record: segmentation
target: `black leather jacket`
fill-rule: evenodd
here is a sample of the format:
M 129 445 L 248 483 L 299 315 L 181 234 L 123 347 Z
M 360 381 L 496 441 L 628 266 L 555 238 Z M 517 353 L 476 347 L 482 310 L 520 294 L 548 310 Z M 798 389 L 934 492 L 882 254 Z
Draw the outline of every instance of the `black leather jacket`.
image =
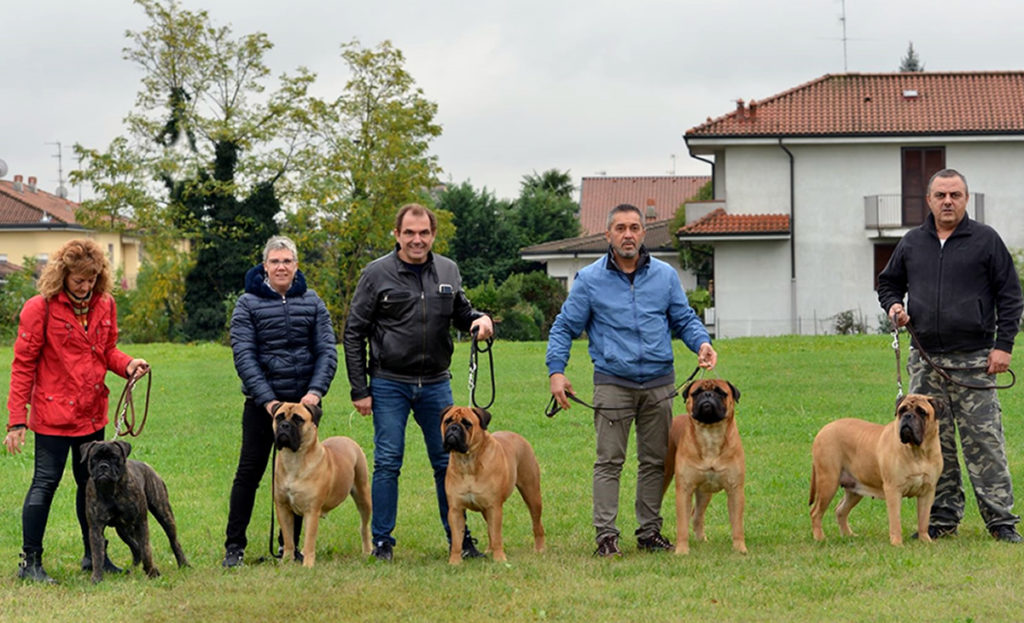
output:
M 461 276 L 455 262 L 441 255 L 430 253 L 420 275 L 398 259 L 397 250 L 370 263 L 364 268 L 352 299 L 343 335 L 343 343 L 352 401 L 370 396 L 367 376 L 412 383 L 430 383 L 444 381 L 450 378 L 449 368 L 453 347 L 449 331 L 451 326 L 467 332 L 472 322 L 484 314 L 473 309 L 461 286 Z M 367 341 L 369 345 L 369 366 L 366 351 Z
M 939 242 L 933 216 L 929 214 L 921 226 L 908 232 L 898 244 L 886 267 L 878 276 L 878 297 L 884 312 L 908 295 L 906 310 L 921 343 L 916 345 L 930 353 L 958 352 L 996 348 L 1011 353 L 1024 306 L 1020 284 L 1009 252 L 995 230 L 965 216 L 942 247 Z

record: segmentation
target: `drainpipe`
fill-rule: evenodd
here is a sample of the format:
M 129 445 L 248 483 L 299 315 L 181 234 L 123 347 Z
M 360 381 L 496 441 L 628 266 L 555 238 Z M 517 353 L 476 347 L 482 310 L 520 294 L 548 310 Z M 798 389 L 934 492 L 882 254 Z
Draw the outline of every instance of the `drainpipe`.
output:
M 789 182 L 790 198 L 789 202 L 791 235 L 790 242 L 791 280 L 790 295 L 791 319 L 791 331 L 794 335 L 798 332 L 797 321 L 797 299 L 795 264 L 795 162 L 793 154 L 783 143 L 783 138 L 779 136 L 778 141 L 779 147 L 786 153 L 789 158 L 790 163 L 789 168 Z

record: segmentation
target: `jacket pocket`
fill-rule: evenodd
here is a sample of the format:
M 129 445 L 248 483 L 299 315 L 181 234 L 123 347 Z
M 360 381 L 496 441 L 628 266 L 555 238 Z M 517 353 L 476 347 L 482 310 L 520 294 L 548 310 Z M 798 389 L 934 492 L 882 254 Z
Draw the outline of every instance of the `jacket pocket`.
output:
M 388 291 L 381 294 L 378 300 L 378 312 L 384 318 L 395 320 L 402 319 L 408 315 L 410 310 L 415 303 L 416 297 L 412 292 L 404 291 Z

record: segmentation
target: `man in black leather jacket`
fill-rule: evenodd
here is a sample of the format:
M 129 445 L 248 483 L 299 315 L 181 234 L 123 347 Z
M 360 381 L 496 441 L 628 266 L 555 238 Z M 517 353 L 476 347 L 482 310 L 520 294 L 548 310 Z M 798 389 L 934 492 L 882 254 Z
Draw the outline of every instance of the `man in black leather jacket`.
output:
M 994 386 L 995 374 L 1007 371 L 1024 304 L 1020 285 L 1010 253 L 995 230 L 966 216 L 968 193 L 965 177 L 953 169 L 937 171 L 928 184 L 927 201 L 930 211 L 923 225 L 905 234 L 878 278 L 878 302 L 898 327 L 912 322 L 919 342 L 913 344 L 908 360 L 909 392 L 926 394 L 943 401 L 949 406 L 938 413 L 943 464 L 930 517 L 929 535 L 932 539 L 955 535 L 964 514 L 965 502 L 955 436 L 959 433 L 964 459 L 982 517 L 991 536 L 1000 541 L 1016 543 L 1022 540 L 1015 527 L 1020 518 L 1013 513 L 1013 489 L 1006 456 L 1000 404 L 995 389 L 975 389 Z M 942 366 L 954 383 L 922 359 L 922 349 L 937 366 Z M 904 294 L 908 297 L 907 308 L 903 304 Z
M 490 317 L 473 309 L 462 289 L 459 269 L 453 261 L 430 250 L 436 234 L 436 217 L 430 210 L 417 204 L 408 204 L 398 211 L 394 233 L 397 242 L 395 250 L 365 266 L 353 296 L 343 338 L 352 402 L 360 414 L 373 416 L 374 438 L 372 494 L 373 512 L 371 527 L 374 543 L 373 556 L 380 560 L 392 560 L 398 496 L 398 479 L 404 456 L 405 430 L 410 410 L 421 430 L 433 470 L 440 519 L 450 542 L 444 481 L 448 460 L 440 430 L 440 411 L 453 403 L 449 369 L 453 347 L 449 331 L 451 326 L 463 331 L 478 330 L 478 339 L 486 339 L 494 333 Z M 463 548 L 463 557 L 481 556 L 468 537 Z

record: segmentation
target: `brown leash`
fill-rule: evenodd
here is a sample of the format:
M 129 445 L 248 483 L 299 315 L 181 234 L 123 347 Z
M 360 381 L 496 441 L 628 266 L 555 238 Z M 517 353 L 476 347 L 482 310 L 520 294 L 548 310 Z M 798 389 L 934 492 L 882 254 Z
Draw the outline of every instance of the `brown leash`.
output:
M 913 344 L 917 344 L 917 349 L 922 359 L 940 376 L 949 383 L 968 389 L 983 390 L 997 390 L 1008 389 L 1014 386 L 1016 382 L 1016 376 L 1012 369 L 1007 368 L 1007 372 L 1012 380 L 1007 384 L 1002 385 L 998 384 L 976 385 L 955 380 L 949 373 L 954 372 L 965 372 L 988 369 L 984 367 L 957 367 L 941 366 L 933 361 L 928 354 L 920 345 L 920 341 L 911 324 L 907 322 L 905 326 Z M 897 371 L 898 398 L 903 396 L 900 360 L 899 329 L 894 327 L 892 346 L 895 352 Z
M 151 368 L 142 374 L 128 379 L 115 411 L 115 438 L 126 435 L 136 437 L 140 435 L 145 425 L 148 415 L 151 385 L 152 376 Z M 133 393 L 134 385 L 143 377 L 147 377 L 147 381 L 144 407 L 141 419 L 137 424 Z M 122 422 L 125 427 L 122 429 Z
M 623 410 L 634 411 L 636 407 L 600 407 L 592 405 L 570 393 L 566 391 L 566 397 L 570 400 L 585 407 L 595 411 L 618 411 Z M 674 391 L 669 395 L 655 402 L 655 404 L 672 399 L 677 396 L 682 389 L 694 378 L 701 369 L 698 365 L 686 380 L 676 387 Z M 545 415 L 550 418 L 554 416 L 562 408 L 558 404 L 553 394 L 545 410 Z M 610 422 L 615 422 L 633 417 L 631 413 L 625 416 L 618 418 L 605 418 Z

